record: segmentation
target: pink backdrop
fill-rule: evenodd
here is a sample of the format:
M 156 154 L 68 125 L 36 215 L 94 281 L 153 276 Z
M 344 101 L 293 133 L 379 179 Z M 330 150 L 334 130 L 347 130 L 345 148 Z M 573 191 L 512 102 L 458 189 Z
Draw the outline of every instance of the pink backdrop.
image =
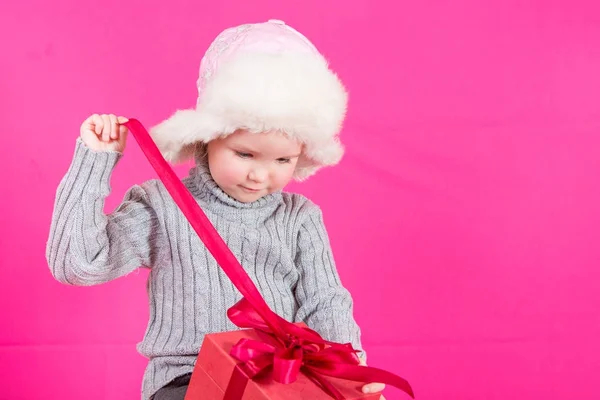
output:
M 353 293 L 371 363 L 401 374 L 411 382 L 419 399 L 599 399 L 600 318 L 598 225 L 600 221 L 600 138 L 600 8 L 595 1 L 333 1 L 233 1 L 209 2 L 174 0 L 149 2 L 106 0 L 94 7 L 81 0 L 2 2 L 0 6 L 2 132 L 0 139 L 2 186 L 0 219 L 0 305 L 0 399 L 137 399 L 145 361 L 134 349 L 143 334 L 148 314 L 144 271 L 96 288 L 65 287 L 52 279 L 43 256 L 56 186 L 69 165 L 80 122 L 92 112 L 111 112 L 137 117 L 149 126 L 168 116 L 176 108 L 193 107 L 198 63 L 203 52 L 220 29 L 244 22 L 280 18 L 306 34 L 324 51 L 351 91 L 350 113 L 343 135 L 348 154 L 341 165 L 291 189 L 306 193 L 323 207 L 343 281 Z M 133 140 L 115 175 L 107 209 L 112 210 L 130 185 L 155 176 Z M 387 390 L 388 399 L 408 398 L 396 390 Z

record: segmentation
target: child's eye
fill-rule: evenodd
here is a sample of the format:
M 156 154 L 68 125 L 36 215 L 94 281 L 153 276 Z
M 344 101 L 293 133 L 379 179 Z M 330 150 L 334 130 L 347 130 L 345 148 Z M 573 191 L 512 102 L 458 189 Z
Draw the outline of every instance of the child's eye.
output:
M 280 158 L 276 160 L 278 161 L 277 162 L 282 164 L 286 164 L 291 162 L 290 158 Z
M 252 154 L 248 153 L 240 152 L 236 151 L 237 156 L 241 157 L 242 158 L 251 158 L 252 156 Z

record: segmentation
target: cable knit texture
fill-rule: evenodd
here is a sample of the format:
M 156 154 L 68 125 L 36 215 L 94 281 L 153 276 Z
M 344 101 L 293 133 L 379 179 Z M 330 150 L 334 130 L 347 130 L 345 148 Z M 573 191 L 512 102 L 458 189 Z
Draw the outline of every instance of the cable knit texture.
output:
M 160 388 L 178 376 L 191 372 L 205 334 L 238 329 L 227 319 L 226 310 L 242 297 L 210 254 L 159 180 L 151 180 L 128 190 L 122 203 L 109 215 L 104 214 L 105 197 L 110 193 L 110 177 L 122 154 L 115 152 L 97 152 L 88 148 L 78 138 L 73 160 L 57 191 L 46 255 L 52 275 L 61 282 L 73 285 L 96 285 L 124 276 L 141 267 L 148 269 L 149 322 L 143 339 L 137 346 L 138 351 L 149 359 L 142 383 L 142 400 L 148 399 Z M 351 294 L 343 287 L 337 273 L 321 211 L 316 205 L 301 195 L 280 192 L 268 195 L 252 203 L 241 203 L 225 194 L 213 180 L 205 163 L 200 160 L 183 181 L 256 285 L 268 304 L 277 314 L 292 322 L 303 321 L 329 340 L 352 343 L 355 348 L 361 349 L 359 328 L 354 320 Z

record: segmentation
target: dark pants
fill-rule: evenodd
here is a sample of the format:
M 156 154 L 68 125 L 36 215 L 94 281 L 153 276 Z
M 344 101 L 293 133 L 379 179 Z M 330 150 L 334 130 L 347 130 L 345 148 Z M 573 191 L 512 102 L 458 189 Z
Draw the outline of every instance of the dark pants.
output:
M 187 374 L 176 378 L 168 384 L 160 389 L 152 396 L 152 400 L 184 400 L 185 395 L 191 378 L 191 374 Z

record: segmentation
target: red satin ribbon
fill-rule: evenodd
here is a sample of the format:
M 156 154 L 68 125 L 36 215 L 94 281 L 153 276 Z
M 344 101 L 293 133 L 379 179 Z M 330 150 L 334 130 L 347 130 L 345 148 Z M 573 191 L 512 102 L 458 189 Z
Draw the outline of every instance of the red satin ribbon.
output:
M 265 341 L 242 339 L 232 348 L 231 355 L 240 362 L 236 368 L 236 378 L 230 381 L 224 399 L 229 400 L 241 399 L 235 395 L 234 385 L 246 385 L 247 380 L 272 367 L 271 376 L 276 382 L 287 384 L 296 381 L 299 371 L 303 373 L 317 384 L 329 395 L 337 400 L 345 399 L 342 395 L 325 377 L 328 376 L 362 382 L 380 382 L 394 386 L 404 391 L 414 398 L 412 390 L 408 382 L 402 378 L 381 369 L 357 365 L 359 361 L 351 344 L 341 344 L 323 340 L 314 330 L 289 323 L 283 329 L 291 327 L 305 331 L 307 335 L 318 339 L 303 339 L 291 332 L 284 336 L 279 336 L 272 332 L 253 307 L 246 299 L 242 299 L 228 310 L 228 316 L 233 323 L 242 328 L 253 328 L 271 337 Z M 246 381 L 241 380 L 240 374 L 246 375 Z
M 294 382 L 300 371 L 317 384 L 328 394 L 337 400 L 345 399 L 324 376 L 328 376 L 363 382 L 379 382 L 397 387 L 414 398 L 413 392 L 408 382 L 402 378 L 386 371 L 371 367 L 358 366 L 359 360 L 350 344 L 342 344 L 324 340 L 317 332 L 291 323 L 280 317 L 270 309 L 254 284 L 191 194 L 186 188 L 166 161 L 142 124 L 137 119 L 131 119 L 125 124 L 133 135 L 170 194 L 206 247 L 244 298 L 228 310 L 229 319 L 240 328 L 253 328 L 270 336 L 270 343 L 244 339 L 237 343 L 230 354 L 239 361 L 233 373 L 225 394 L 225 400 L 238 400 L 242 398 L 248 380 L 264 371 L 271 370 L 271 376 L 275 381 L 286 384 Z

